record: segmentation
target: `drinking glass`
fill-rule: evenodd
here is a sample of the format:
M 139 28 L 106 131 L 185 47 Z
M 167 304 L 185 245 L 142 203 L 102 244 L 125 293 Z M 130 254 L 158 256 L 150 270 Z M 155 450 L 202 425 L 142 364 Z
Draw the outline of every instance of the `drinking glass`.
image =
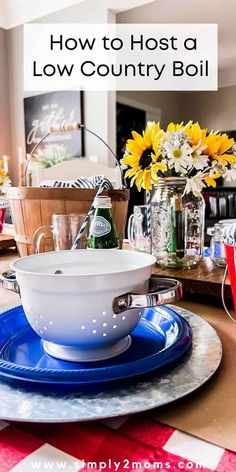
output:
M 70 250 L 76 237 L 77 236 L 85 218 L 86 214 L 70 214 L 66 215 L 62 214 L 52 214 L 52 224 L 40 227 L 35 232 L 33 238 L 33 243 L 34 253 L 39 253 L 41 245 L 42 240 L 46 234 L 50 234 L 53 238 L 54 248 L 55 251 L 66 250 Z M 78 247 L 78 249 L 85 249 L 86 247 L 87 240 L 89 228 L 88 224 L 80 240 Z
M 134 206 L 133 213 L 130 217 L 128 223 L 128 237 L 129 243 L 134 249 L 138 251 L 150 253 L 151 249 L 151 236 L 148 230 L 147 211 L 147 205 L 140 205 L 138 206 Z

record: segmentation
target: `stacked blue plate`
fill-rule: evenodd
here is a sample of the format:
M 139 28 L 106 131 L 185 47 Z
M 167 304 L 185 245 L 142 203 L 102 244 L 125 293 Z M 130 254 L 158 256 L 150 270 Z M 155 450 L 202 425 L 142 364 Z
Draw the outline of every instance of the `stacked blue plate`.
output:
M 0 332 L 0 379 L 22 386 L 45 387 L 77 387 L 81 389 L 85 387 L 90 387 L 108 384 L 130 378 L 139 377 L 165 367 L 181 359 L 190 347 L 192 342 L 192 334 L 190 326 L 183 318 L 170 308 L 165 306 L 156 308 L 145 309 L 138 325 L 131 334 L 132 342 L 128 350 L 122 354 L 109 360 L 85 363 L 76 363 L 59 360 L 45 353 L 42 340 L 31 328 L 25 316 L 23 308 L 19 306 L 5 312 L 1 315 Z

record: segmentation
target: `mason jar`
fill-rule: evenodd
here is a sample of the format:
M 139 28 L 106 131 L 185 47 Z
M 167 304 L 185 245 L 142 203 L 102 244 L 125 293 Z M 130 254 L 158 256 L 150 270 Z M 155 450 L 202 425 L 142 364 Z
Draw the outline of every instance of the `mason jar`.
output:
M 157 259 L 157 263 L 164 267 L 178 267 L 189 268 L 195 266 L 203 258 L 204 242 L 204 233 L 205 203 L 202 195 L 197 196 L 192 193 L 183 195 L 186 184 L 186 179 L 178 177 L 169 177 L 160 179 L 159 184 L 154 190 L 151 202 L 151 221 L 152 243 L 152 253 Z
M 226 265 L 226 260 L 225 249 L 223 239 L 224 231 L 225 227 L 236 223 L 236 219 L 227 219 L 225 220 L 221 220 L 217 223 L 214 224 L 214 227 L 209 227 L 207 230 L 207 234 L 211 236 L 210 246 L 210 250 L 211 258 L 217 266 L 225 267 Z

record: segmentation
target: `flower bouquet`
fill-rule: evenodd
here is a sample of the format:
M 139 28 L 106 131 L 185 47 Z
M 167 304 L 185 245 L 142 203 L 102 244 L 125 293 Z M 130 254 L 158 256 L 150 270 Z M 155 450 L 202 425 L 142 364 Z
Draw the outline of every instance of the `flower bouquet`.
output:
M 230 139 L 227 134 L 223 134 L 218 131 L 209 131 L 205 128 L 201 128 L 199 124 L 190 121 L 186 124 L 182 123 L 178 124 L 170 123 L 166 130 L 161 129 L 159 123 L 149 122 L 142 134 L 132 131 L 132 138 L 127 141 L 125 155 L 121 161 L 126 170 L 125 177 L 130 178 L 130 186 L 136 185 L 139 191 L 143 188 L 149 193 L 154 188 L 151 206 L 150 223 L 152 242 L 152 252 L 157 258 L 157 262 L 164 266 L 173 266 L 190 267 L 198 263 L 202 257 L 204 246 L 204 201 L 201 194 L 204 187 L 209 186 L 216 187 L 216 182 L 219 177 L 223 177 L 228 181 L 236 178 L 236 146 L 234 139 Z
M 2 195 L 6 192 L 6 187 L 10 185 L 11 182 L 9 178 L 8 174 L 4 168 L 4 164 L 3 160 L 0 160 L 0 233 L 2 232 L 5 219 L 6 211 L 7 206 L 8 208 L 8 203 L 6 199 L 7 198 L 1 198 L 1 193 Z
M 5 193 L 6 192 L 6 188 L 11 184 L 11 182 L 8 174 L 4 168 L 4 161 L 2 160 L 0 160 L 0 195 Z
M 133 139 L 127 140 L 125 155 L 121 161 L 123 166 L 128 167 L 125 176 L 131 178 L 130 184 L 131 186 L 135 183 L 138 189 L 144 188 L 148 191 L 152 189 L 153 185 L 158 185 L 159 178 L 168 177 L 186 177 L 185 193 L 193 192 L 198 195 L 206 185 L 216 187 L 216 179 L 223 176 L 228 181 L 236 178 L 236 146 L 234 139 L 230 139 L 227 134 L 223 134 L 218 131 L 209 131 L 200 127 L 199 123 L 194 123 L 190 121 L 186 124 L 182 123 L 178 124 L 170 123 L 165 131 L 161 129 L 159 123 L 149 122 L 141 135 L 134 131 L 132 133 Z
M 48 168 L 53 166 L 62 162 L 70 159 L 69 155 L 67 154 L 64 146 L 62 145 L 58 145 L 54 144 L 47 147 L 43 149 L 39 149 L 37 155 L 33 156 L 34 157 L 34 161 L 42 167 L 44 168 Z

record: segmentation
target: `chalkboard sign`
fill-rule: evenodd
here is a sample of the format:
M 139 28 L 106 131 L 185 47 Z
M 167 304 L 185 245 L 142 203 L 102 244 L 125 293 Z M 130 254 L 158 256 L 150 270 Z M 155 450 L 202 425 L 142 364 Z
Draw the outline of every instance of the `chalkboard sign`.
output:
M 116 106 L 117 135 L 117 153 L 119 160 L 124 154 L 127 140 L 131 138 L 132 139 L 131 131 L 134 130 L 139 133 L 142 133 L 142 130 L 144 130 L 146 125 L 146 113 L 144 110 L 131 106 L 123 104 L 118 102 Z M 128 217 L 132 214 L 134 205 L 140 205 L 144 204 L 144 190 L 138 191 L 135 185 L 130 188 L 130 197 L 128 209 Z M 127 179 L 129 184 L 131 179 Z M 127 217 L 127 221 L 126 230 L 128 223 L 128 219 Z
M 59 91 L 25 98 L 24 101 L 25 128 L 26 152 L 30 154 L 34 147 L 47 132 L 51 126 L 58 124 L 65 124 L 74 122 L 83 123 L 83 92 L 77 91 Z M 77 132 L 69 132 L 49 135 L 40 146 L 40 150 L 54 146 L 59 146 L 68 157 L 78 157 L 85 156 L 83 131 Z

